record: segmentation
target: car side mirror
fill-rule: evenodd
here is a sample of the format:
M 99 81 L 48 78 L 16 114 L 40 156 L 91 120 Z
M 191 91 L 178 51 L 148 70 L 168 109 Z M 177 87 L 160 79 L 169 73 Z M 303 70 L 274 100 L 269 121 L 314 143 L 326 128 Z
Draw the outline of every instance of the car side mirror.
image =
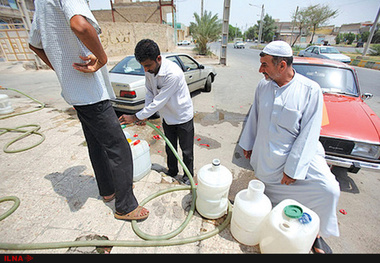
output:
M 200 64 L 199 67 L 199 69 L 204 69 L 205 68 L 204 65 Z
M 364 100 L 371 99 L 373 96 L 373 94 L 369 93 L 363 93 L 361 96 L 362 99 Z

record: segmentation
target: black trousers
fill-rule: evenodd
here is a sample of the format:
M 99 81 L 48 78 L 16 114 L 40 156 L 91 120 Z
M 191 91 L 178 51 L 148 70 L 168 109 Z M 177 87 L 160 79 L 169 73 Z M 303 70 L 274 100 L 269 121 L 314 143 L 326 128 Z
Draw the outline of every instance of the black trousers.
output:
M 183 161 L 189 170 L 192 176 L 193 175 L 194 165 L 194 126 L 193 119 L 185 123 L 176 125 L 168 125 L 163 119 L 163 127 L 165 135 L 177 151 L 178 140 L 183 154 Z M 168 174 L 171 176 L 176 176 L 178 173 L 178 161 L 175 156 L 167 144 L 165 148 L 167 156 Z
M 82 106 L 74 106 L 83 129 L 88 148 L 90 158 L 94 171 L 100 195 L 105 196 L 115 193 L 115 203 L 116 211 L 123 214 L 128 213 L 135 209 L 139 205 L 133 193 L 133 162 L 131 150 L 124 135 L 114 110 L 109 100 L 105 100 L 94 104 Z

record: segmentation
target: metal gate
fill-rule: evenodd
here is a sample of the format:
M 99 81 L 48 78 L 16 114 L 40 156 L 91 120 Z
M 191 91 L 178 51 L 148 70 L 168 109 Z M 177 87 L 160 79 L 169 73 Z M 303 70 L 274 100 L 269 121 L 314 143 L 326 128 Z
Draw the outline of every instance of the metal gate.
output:
M 28 39 L 28 35 L 26 30 L 22 24 L 0 24 L 0 45 L 6 60 L 9 61 L 35 61 L 34 54 L 29 48 Z

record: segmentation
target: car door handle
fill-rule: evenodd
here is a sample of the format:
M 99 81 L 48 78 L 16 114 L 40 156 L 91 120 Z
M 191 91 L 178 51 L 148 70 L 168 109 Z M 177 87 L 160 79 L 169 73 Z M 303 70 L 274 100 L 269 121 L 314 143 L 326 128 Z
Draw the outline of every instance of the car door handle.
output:
M 189 75 L 189 79 L 192 79 L 193 78 L 192 74 L 190 77 Z

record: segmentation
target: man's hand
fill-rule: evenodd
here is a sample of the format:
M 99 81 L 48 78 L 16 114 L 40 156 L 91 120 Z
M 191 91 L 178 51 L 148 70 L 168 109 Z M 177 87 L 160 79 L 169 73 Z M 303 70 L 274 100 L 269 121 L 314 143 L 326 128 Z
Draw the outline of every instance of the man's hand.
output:
M 81 15 L 74 15 L 70 20 L 70 27 L 74 33 L 78 38 L 89 50 L 92 54 L 86 57 L 79 57 L 83 60 L 87 62 L 83 63 L 74 63 L 73 66 L 76 70 L 86 73 L 91 73 L 95 72 L 106 64 L 108 59 L 102 46 L 100 40 L 94 27 L 88 22 L 86 18 Z
M 135 122 L 136 120 L 136 119 L 135 115 L 129 115 L 123 114 L 123 115 L 119 117 L 119 121 L 121 125 L 125 124 L 129 124 Z
M 76 70 L 86 73 L 91 73 L 95 72 L 105 65 L 102 63 L 97 58 L 95 55 L 91 54 L 90 55 L 86 57 L 80 56 L 78 57 L 87 62 L 81 63 L 74 63 L 73 66 Z
M 141 125 L 142 126 L 146 124 L 146 121 L 144 120 L 140 120 L 134 115 L 129 115 L 123 114 L 123 115 L 119 117 L 119 121 L 121 125 L 125 124 L 129 124 L 134 123 L 137 125 Z
M 296 182 L 296 179 L 294 179 L 288 176 L 284 173 L 283 172 L 283 177 L 281 181 L 281 184 L 285 184 L 288 185 L 292 184 Z

